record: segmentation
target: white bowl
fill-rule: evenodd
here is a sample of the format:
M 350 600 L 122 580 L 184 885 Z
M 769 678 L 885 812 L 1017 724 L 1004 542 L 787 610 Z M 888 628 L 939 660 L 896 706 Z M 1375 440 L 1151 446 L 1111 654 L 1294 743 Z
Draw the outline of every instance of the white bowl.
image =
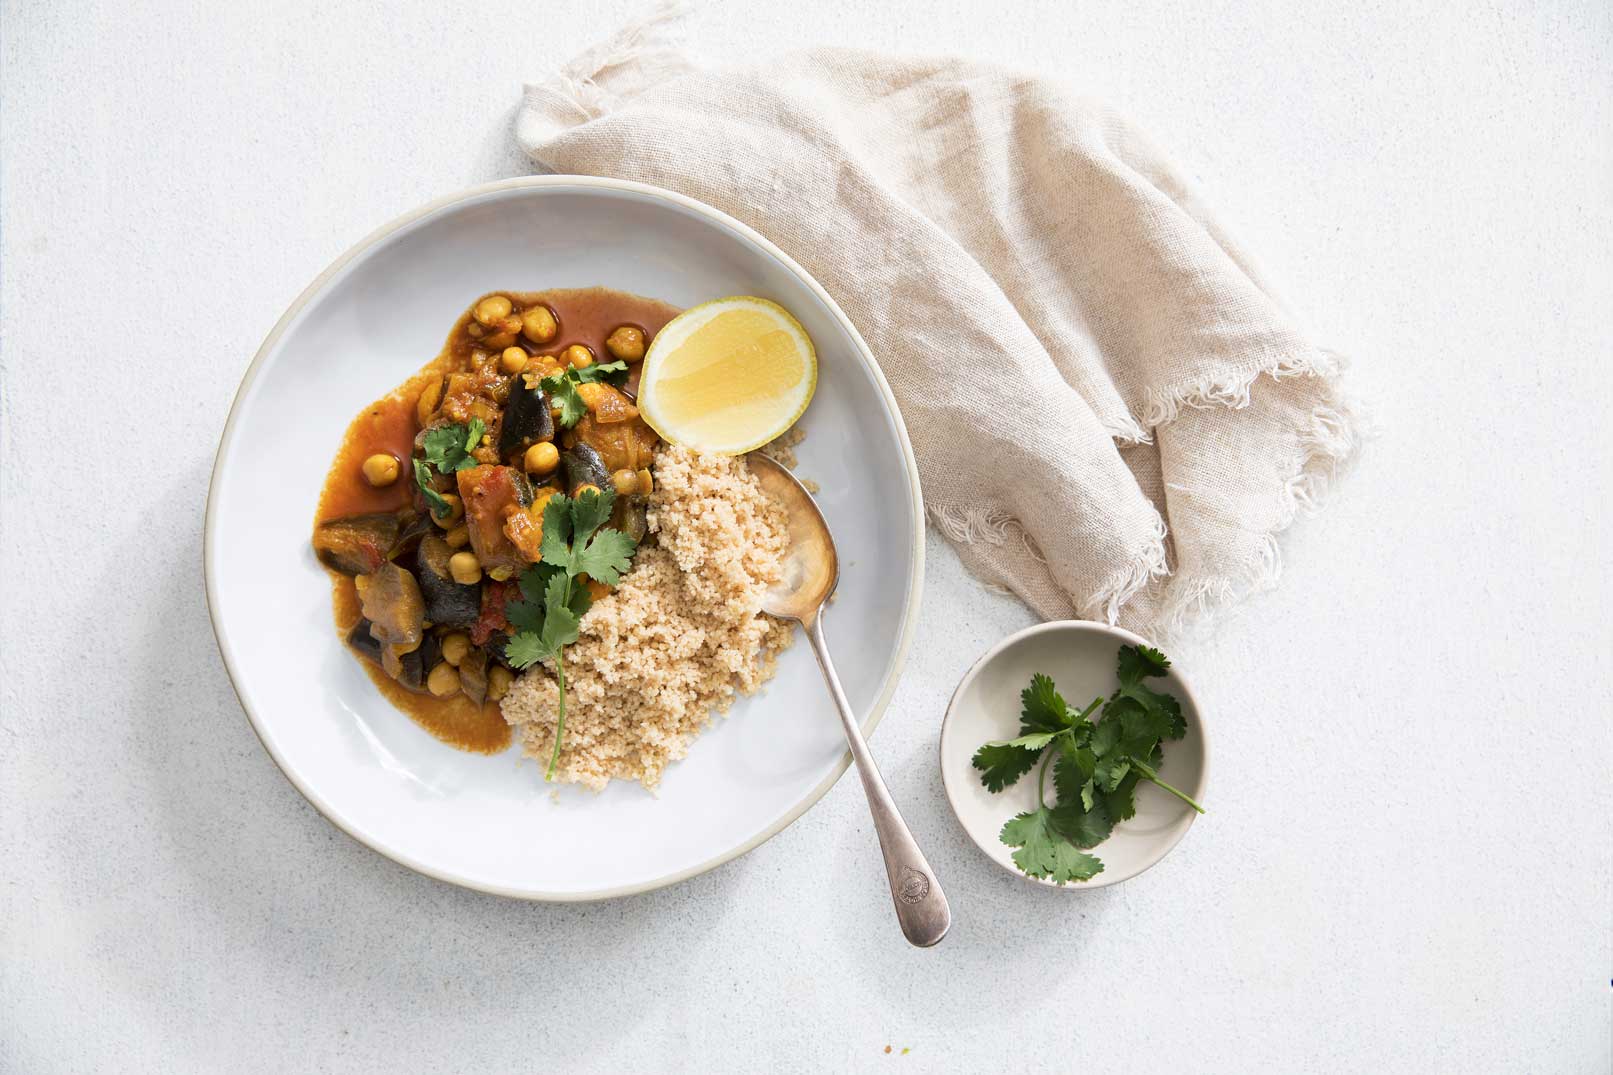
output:
M 359 243 L 309 286 L 275 327 L 248 369 L 225 427 L 210 488 L 204 548 L 208 599 L 222 655 L 243 706 L 269 753 L 297 788 L 334 823 L 369 846 L 425 874 L 494 893 L 551 900 L 599 899 L 655 888 L 712 868 L 777 834 L 825 793 L 849 764 L 837 719 L 805 642 L 791 648 L 764 694 L 740 702 L 668 770 L 657 797 L 620 782 L 597 795 L 572 787 L 551 796 L 540 766 L 511 751 L 493 758 L 462 753 L 436 741 L 379 695 L 333 628 L 329 581 L 308 548 L 320 486 L 350 419 L 437 354 L 454 320 L 475 297 L 490 290 L 604 285 L 686 306 L 735 293 L 765 296 L 789 308 L 813 337 L 821 366 L 817 394 L 803 421 L 800 473 L 821 483 L 820 502 L 839 546 L 843 579 L 827 624 L 837 666 L 865 731 L 872 731 L 893 692 L 913 630 L 921 590 L 923 519 L 915 464 L 893 397 L 862 339 L 828 295 L 794 262 L 752 230 L 699 202 L 643 185 L 597 178 L 546 176 L 496 183 L 451 196 L 394 221 Z
M 1110 838 L 1089 852 L 1101 858 L 1105 869 L 1090 881 L 1060 885 L 1026 876 L 1012 861 L 1013 850 L 998 839 L 1004 822 L 1036 806 L 1035 770 L 998 794 L 985 789 L 970 759 L 986 741 L 1011 739 L 1019 734 L 1020 694 L 1037 671 L 1051 676 L 1067 703 L 1080 709 L 1099 696 L 1108 697 L 1118 685 L 1115 668 L 1119 646 L 1150 643 L 1126 630 L 1086 621 L 1056 621 L 1029 627 L 999 642 L 970 668 L 954 693 L 945 716 L 940 741 L 940 763 L 946 795 L 964 830 L 992 861 L 1032 883 L 1075 891 L 1112 885 L 1138 875 L 1159 861 L 1181 840 L 1197 815 L 1189 806 L 1145 780 L 1137 784 L 1135 817 L 1116 826 Z M 1183 740 L 1165 742 L 1160 777 L 1203 804 L 1209 758 L 1201 713 L 1186 679 L 1173 664 L 1167 676 L 1148 684 L 1178 697 L 1188 728 Z

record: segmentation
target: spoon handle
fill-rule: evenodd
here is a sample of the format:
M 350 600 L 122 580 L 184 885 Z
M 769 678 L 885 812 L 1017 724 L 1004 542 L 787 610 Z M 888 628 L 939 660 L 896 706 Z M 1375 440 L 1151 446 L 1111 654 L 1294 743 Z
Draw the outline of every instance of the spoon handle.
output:
M 835 672 L 823 634 L 821 608 L 804 627 L 834 701 L 859 772 L 880 843 L 895 910 L 904 935 L 914 946 L 929 947 L 943 939 L 951 924 L 949 904 L 929 864 L 901 816 L 880 775 Z

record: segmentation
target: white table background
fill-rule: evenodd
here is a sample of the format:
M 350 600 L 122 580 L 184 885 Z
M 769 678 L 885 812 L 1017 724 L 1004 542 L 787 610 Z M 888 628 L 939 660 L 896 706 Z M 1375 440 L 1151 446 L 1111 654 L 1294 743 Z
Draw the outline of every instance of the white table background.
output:
M 860 788 L 848 778 L 798 824 L 747 857 L 670 890 L 598 906 L 542 906 L 474 894 L 415 875 L 339 834 L 301 799 L 258 745 L 221 669 L 203 602 L 200 533 L 211 456 L 239 375 L 284 306 L 337 254 L 378 224 L 445 191 L 525 171 L 509 133 L 520 84 L 596 39 L 638 5 L 486 1 L 455 12 L 428 0 L 381 5 L 5 1 L 0 29 L 0 548 L 0 1071 L 727 1070 L 1608 1071 L 1613 1064 L 1613 765 L 1608 513 L 1613 276 L 1613 10 L 1605 2 L 1520 4 L 1268 3 L 1211 12 L 1204 6 L 727 2 L 702 7 L 693 24 L 711 57 L 817 42 L 994 58 L 1064 79 L 1122 104 L 1194 173 L 1325 339 L 1356 358 L 1353 383 L 1382 431 L 1328 510 L 1290 535 L 1282 586 L 1177 655 L 1196 678 L 1215 752 L 1207 815 L 1162 866 L 1118 888 L 1075 895 L 1033 890 L 978 855 L 947 811 L 933 759 L 949 690 L 981 649 L 1031 617 L 976 585 L 932 534 L 921 628 L 900 692 L 873 742 L 895 793 L 950 891 L 957 925 L 938 950 L 909 950 L 893 925 Z

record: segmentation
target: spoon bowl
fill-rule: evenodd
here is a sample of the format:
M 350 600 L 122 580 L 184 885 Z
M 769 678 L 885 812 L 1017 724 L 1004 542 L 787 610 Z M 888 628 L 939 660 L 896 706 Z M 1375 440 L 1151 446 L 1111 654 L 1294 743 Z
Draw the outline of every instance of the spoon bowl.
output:
M 828 526 L 811 494 L 788 469 L 766 455 L 752 455 L 749 467 L 766 494 L 784 507 L 788 521 L 789 548 L 784 563 L 784 578 L 767 596 L 763 611 L 782 618 L 809 623 L 832 594 L 838 582 L 838 562 L 834 544 Z

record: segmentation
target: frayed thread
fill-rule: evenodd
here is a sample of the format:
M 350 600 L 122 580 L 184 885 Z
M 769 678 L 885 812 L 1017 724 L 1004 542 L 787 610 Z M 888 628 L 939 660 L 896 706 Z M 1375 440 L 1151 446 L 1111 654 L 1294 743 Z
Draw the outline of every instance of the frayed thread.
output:
M 1231 381 L 1219 380 L 1211 375 L 1174 385 L 1167 389 L 1149 387 L 1144 393 L 1142 411 L 1135 423 L 1146 431 L 1174 422 L 1183 406 L 1198 409 L 1224 408 L 1243 409 L 1250 405 L 1252 388 L 1262 375 L 1277 380 L 1297 376 L 1329 378 L 1337 376 L 1343 365 L 1341 358 L 1333 352 L 1318 349 L 1307 355 L 1286 358 L 1252 370 L 1245 376 Z
M 1156 512 L 1152 532 L 1146 545 L 1130 562 L 1115 573 L 1083 601 L 1074 601 L 1081 618 L 1098 620 L 1117 625 L 1121 609 L 1134 597 L 1157 578 L 1168 575 L 1170 571 L 1166 542 L 1168 533 L 1165 521 Z
M 576 59 L 541 82 L 528 84 L 525 89 L 528 105 L 556 96 L 591 120 L 613 109 L 620 101 L 692 68 L 691 60 L 677 47 L 688 6 L 683 0 L 663 0 L 644 16 L 625 25 L 617 34 L 578 55 Z M 518 131 L 518 139 L 528 148 L 536 144 L 536 137 Z
M 1069 595 L 1079 617 L 1118 624 L 1127 605 L 1158 579 L 1169 578 L 1163 606 L 1153 622 L 1137 626 L 1164 643 L 1205 628 L 1231 606 L 1253 594 L 1274 587 L 1281 577 L 1282 557 L 1279 536 L 1300 517 L 1321 509 L 1332 487 L 1358 453 L 1363 434 L 1361 416 L 1355 406 L 1331 393 L 1311 411 L 1305 427 L 1298 433 L 1293 463 L 1275 494 L 1279 500 L 1276 523 L 1254 543 L 1252 554 L 1234 570 L 1204 576 L 1172 569 L 1169 552 L 1169 530 L 1164 519 L 1156 514 L 1148 542 L 1131 560 L 1085 598 Z M 1018 520 L 1008 512 L 981 509 L 965 510 L 949 505 L 931 508 L 928 513 L 945 538 L 959 545 L 982 544 L 998 546 L 1017 539 L 1039 564 L 1047 561 Z M 1337 355 L 1325 354 L 1322 362 L 1302 361 L 1282 363 L 1280 376 L 1309 375 L 1324 376 L 1343 365 Z M 1208 396 L 1234 400 L 1247 396 L 1249 387 L 1212 390 Z M 1211 404 L 1181 396 L 1177 406 L 1232 406 L 1237 403 Z
M 1173 580 L 1156 625 L 1160 639 L 1166 641 L 1209 626 L 1217 616 L 1242 599 L 1277 586 L 1282 571 L 1282 553 L 1278 538 L 1302 515 L 1312 515 L 1321 509 L 1334 483 L 1358 455 L 1362 435 L 1360 414 L 1352 403 L 1335 396 L 1318 405 L 1311 413 L 1305 429 L 1299 435 L 1295 461 L 1277 492 L 1279 503 L 1277 522 L 1256 542 L 1253 553 L 1236 570 L 1210 575 L 1178 574 Z
M 957 544 L 986 544 L 996 546 L 1004 544 L 1019 527 L 1011 514 L 999 511 L 976 509 L 966 510 L 949 505 L 930 509 L 929 515 L 944 536 Z

